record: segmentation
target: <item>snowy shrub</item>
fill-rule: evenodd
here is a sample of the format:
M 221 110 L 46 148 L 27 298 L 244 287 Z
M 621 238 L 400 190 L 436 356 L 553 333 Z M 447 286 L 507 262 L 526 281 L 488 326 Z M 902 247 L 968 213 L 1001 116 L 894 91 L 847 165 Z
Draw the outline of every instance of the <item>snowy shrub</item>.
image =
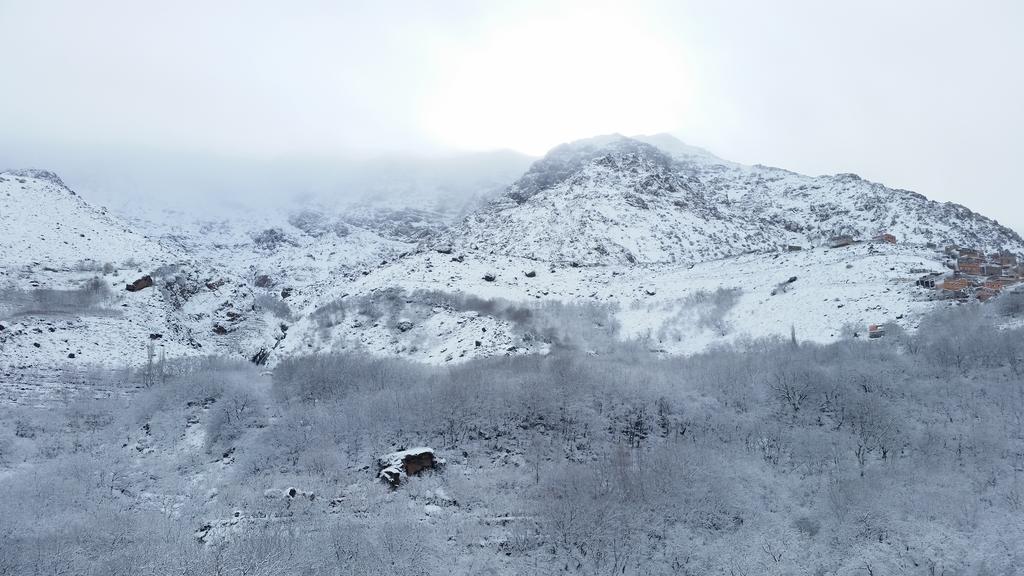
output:
M 999 310 L 1003 315 L 1015 318 L 1024 315 L 1024 291 L 1018 290 L 1006 293 L 999 298 Z
M 318 238 L 328 233 L 333 233 L 339 237 L 345 237 L 351 232 L 344 222 L 339 219 L 333 219 L 323 212 L 310 209 L 304 209 L 289 215 L 288 220 L 289 224 L 300 230 L 306 234 L 313 237 Z
M 258 249 L 268 251 L 274 251 L 283 245 L 296 245 L 295 241 L 288 237 L 284 231 L 279 228 L 268 228 L 256 234 L 253 238 L 253 242 Z
M 244 434 L 247 429 L 262 426 L 264 422 L 263 408 L 259 398 L 245 388 L 233 387 L 226 391 L 213 405 L 211 409 L 211 415 L 207 422 L 206 431 L 206 451 L 225 450 L 232 448 L 234 443 Z
M 305 209 L 294 213 L 288 217 L 288 223 L 309 235 L 315 237 L 319 237 L 326 233 L 330 227 L 329 219 L 325 214 L 319 211 L 309 209 Z
M 311 319 L 321 331 L 326 331 L 344 321 L 346 314 L 346 307 L 343 301 L 339 299 L 327 303 L 319 307 L 310 314 Z
M 717 335 L 723 336 L 729 333 L 729 326 L 725 318 L 727 314 L 736 304 L 742 294 L 742 290 L 738 288 L 719 288 L 712 292 L 700 290 L 688 296 L 685 300 L 685 304 L 694 308 L 697 312 L 697 325 L 711 330 Z
M 293 319 L 292 311 L 286 302 L 274 295 L 266 294 L 260 294 L 255 297 L 254 302 L 255 307 L 269 312 L 276 317 L 283 320 L 290 321 Z
M 82 283 L 78 288 L 67 290 L 43 288 L 31 290 L 22 290 L 10 288 L 0 290 L 0 313 L 5 307 L 10 315 L 36 314 L 77 315 L 92 315 L 111 312 L 103 305 L 113 298 L 113 294 L 106 282 L 99 278 L 93 278 Z

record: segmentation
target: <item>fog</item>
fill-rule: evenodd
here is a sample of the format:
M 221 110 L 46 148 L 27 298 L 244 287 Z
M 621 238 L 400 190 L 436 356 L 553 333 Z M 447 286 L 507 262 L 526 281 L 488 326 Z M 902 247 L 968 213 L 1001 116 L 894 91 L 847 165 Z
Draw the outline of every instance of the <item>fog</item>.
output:
M 504 148 L 536 156 L 561 142 L 597 134 L 668 132 L 734 161 L 775 165 L 810 174 L 845 172 L 963 204 L 1024 231 L 1024 206 L 1016 179 L 1017 136 L 1024 128 L 1024 78 L 1013 72 L 1024 53 L 1024 42 L 1016 32 L 1024 21 L 1022 4 L 995 0 L 965 6 L 952 2 L 859 3 L 855 9 L 808 1 L 707 3 L 689 2 L 521 2 L 511 6 L 467 2 L 367 4 L 352 2 L 180 2 L 164 5 L 113 0 L 86 3 L 56 0 L 44 2 L 0 1 L 0 68 L 0 167 L 47 167 L 104 202 L 151 201 L 174 193 L 178 199 L 218 196 L 246 206 L 315 188 L 336 195 L 358 194 L 331 174 L 339 166 L 374 157 L 443 157 Z

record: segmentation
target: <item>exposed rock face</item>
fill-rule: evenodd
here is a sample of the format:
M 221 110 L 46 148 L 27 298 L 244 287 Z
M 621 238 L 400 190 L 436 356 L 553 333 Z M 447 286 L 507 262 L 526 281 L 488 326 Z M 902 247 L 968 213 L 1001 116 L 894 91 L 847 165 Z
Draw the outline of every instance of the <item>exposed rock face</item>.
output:
M 53 172 L 46 170 L 28 168 L 30 169 L 20 169 L 8 170 L 5 172 L 15 177 L 26 178 L 33 178 L 50 182 L 64 188 L 68 188 L 58 175 Z
M 265 348 L 260 348 L 250 359 L 251 362 L 255 364 L 260 366 L 265 364 L 269 358 L 271 351 Z
M 378 465 L 380 469 L 378 477 L 393 487 L 398 487 L 407 476 L 419 475 L 422 471 L 431 469 L 444 464 L 444 460 L 436 457 L 432 448 L 426 447 L 420 447 L 384 455 L 378 458 Z
M 620 265 L 701 262 L 753 252 L 775 252 L 786 246 L 811 247 L 825 245 L 834 237 L 885 238 L 919 244 L 952 242 L 988 251 L 1024 251 L 1024 239 L 1011 230 L 956 204 L 932 202 L 922 195 L 869 182 L 851 173 L 813 177 L 765 166 L 746 166 L 721 159 L 667 136 L 629 138 L 613 135 L 561 145 L 535 164 L 501 196 L 468 217 L 451 233 L 454 246 L 483 246 L 496 253 L 561 263 L 578 262 L 584 265 Z
M 379 206 L 358 206 L 348 210 L 344 216 L 344 220 L 353 226 L 373 231 L 389 239 L 405 242 L 428 242 L 436 237 L 447 228 L 447 218 L 441 213 L 413 208 L 387 208 Z M 437 251 L 445 254 L 450 253 L 452 247 L 448 246 L 448 252 L 444 251 L 445 246 L 439 245 Z
M 706 193 L 704 184 L 682 171 L 669 155 L 649 144 L 620 136 L 598 146 L 589 141 L 559 147 L 539 162 L 503 196 L 466 219 L 456 233 L 468 245 L 476 244 L 504 254 L 554 262 L 596 265 L 699 261 L 772 248 L 777 242 L 773 230 Z
M 152 276 L 146 275 L 131 283 L 126 285 L 126 290 L 130 292 L 137 292 L 146 288 L 153 286 L 154 282 Z

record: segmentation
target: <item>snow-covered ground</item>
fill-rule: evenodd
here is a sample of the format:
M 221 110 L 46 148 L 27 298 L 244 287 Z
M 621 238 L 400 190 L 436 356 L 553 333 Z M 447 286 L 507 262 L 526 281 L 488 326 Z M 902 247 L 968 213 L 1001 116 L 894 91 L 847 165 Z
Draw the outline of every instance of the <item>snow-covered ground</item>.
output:
M 794 329 L 798 339 L 822 342 L 838 340 L 848 325 L 866 332 L 868 324 L 895 323 L 913 331 L 920 315 L 938 305 L 937 292 L 915 287 L 916 269 L 943 271 L 942 255 L 924 246 L 865 244 L 836 249 L 825 248 L 772 255 L 753 254 L 705 262 L 689 266 L 618 266 L 584 267 L 554 266 L 529 259 L 468 252 L 454 255 L 426 252 L 412 255 L 326 295 L 324 299 L 370 295 L 399 287 L 406 296 L 421 291 L 458 293 L 538 310 L 545 302 L 580 303 L 610 305 L 620 326 L 620 338 L 644 340 L 649 346 L 670 353 L 693 353 L 743 338 L 788 337 Z M 411 340 L 429 338 L 455 355 L 423 354 L 416 356 L 432 362 L 494 354 L 496 348 L 471 346 L 482 328 L 480 314 L 440 308 L 429 311 L 406 336 L 384 325 L 362 326 L 356 318 L 348 329 L 358 334 L 366 349 L 398 354 Z M 723 304 L 721 321 L 701 321 L 701 314 L 712 315 L 710 300 L 717 290 L 735 291 L 736 297 Z M 506 321 L 489 325 L 491 338 L 496 330 L 510 331 L 502 343 L 517 344 L 516 325 Z M 312 343 L 320 351 L 324 342 L 313 335 L 292 341 L 288 344 Z M 300 321 L 293 331 L 298 334 L 316 332 L 311 321 Z M 793 277 L 798 278 L 783 291 L 775 288 Z M 483 279 L 493 273 L 494 281 Z
M 848 175 L 809 177 L 774 168 L 737 165 L 663 135 L 633 139 L 611 136 L 565 145 L 539 161 L 510 188 L 458 222 L 451 222 L 458 210 L 431 211 L 417 195 L 413 207 L 369 205 L 328 208 L 301 206 L 289 213 L 239 212 L 230 219 L 211 220 L 175 211 L 124 217 L 90 205 L 49 172 L 31 170 L 0 173 L 0 288 L 12 296 L 0 305 L 0 375 L 35 392 L 94 366 L 135 367 L 146 364 L 150 348 L 167 357 L 223 355 L 276 363 L 288 355 L 350 350 L 440 364 L 496 355 L 545 353 L 558 344 L 593 345 L 588 332 L 607 334 L 668 354 L 690 354 L 751 338 L 796 336 L 799 340 L 829 342 L 873 324 L 892 323 L 914 331 L 921 314 L 946 303 L 913 283 L 925 271 L 946 272 L 942 248 L 951 243 L 992 251 L 1024 252 L 1024 242 L 1016 233 L 959 205 L 934 203 L 915 193 L 891 189 Z M 25 305 L 43 291 L 76 291 L 92 282 L 108 287 L 103 301 L 79 310 L 50 310 Z M 839 249 L 826 248 L 830 236 L 844 233 L 864 241 L 882 230 L 896 235 L 897 244 L 863 242 Z M 151 274 L 155 285 L 137 292 L 125 291 L 125 284 Z M 552 306 L 596 306 L 597 314 L 554 312 Z M 540 326 L 536 317 L 558 318 Z

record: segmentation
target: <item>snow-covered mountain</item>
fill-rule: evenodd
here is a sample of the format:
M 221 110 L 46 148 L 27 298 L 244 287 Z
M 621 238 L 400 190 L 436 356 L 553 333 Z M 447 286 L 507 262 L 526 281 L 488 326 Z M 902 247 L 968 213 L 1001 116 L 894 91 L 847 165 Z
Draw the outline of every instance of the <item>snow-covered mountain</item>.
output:
M 69 267 L 85 261 L 120 263 L 130 259 L 150 261 L 162 261 L 175 258 L 161 246 L 103 209 L 92 206 L 67 187 L 58 176 L 49 171 L 29 169 L 0 172 L 0 266 L 18 266 L 34 263 L 53 268 Z
M 919 194 L 885 187 L 850 174 L 811 177 L 764 166 L 745 166 L 729 162 L 663 134 L 649 137 L 605 136 L 562 145 L 534 164 L 526 174 L 483 209 L 468 217 L 454 235 L 465 244 L 510 255 L 583 264 L 698 262 L 753 251 L 766 253 L 787 245 L 806 247 L 823 245 L 838 235 L 866 241 L 881 233 L 893 234 L 902 242 L 968 245 L 986 251 L 1022 252 L 1024 242 L 1015 232 L 962 206 L 931 201 Z
M 620 264 L 670 262 L 697 262 L 753 251 L 773 249 L 783 238 L 772 226 L 764 224 L 707 193 L 701 181 L 679 169 L 677 160 L 654 146 L 624 137 L 608 137 L 560 146 L 538 162 L 502 196 L 468 217 L 454 235 L 465 245 L 538 260 L 584 264 Z
M 943 303 L 935 292 L 913 284 L 924 271 L 943 272 L 948 263 L 942 247 L 951 244 L 992 252 L 1024 253 L 1024 242 L 1018 234 L 968 209 L 846 175 L 809 177 L 775 168 L 734 164 L 666 135 L 630 138 L 614 135 L 562 145 L 535 163 L 513 184 L 459 221 L 449 212 L 428 209 L 418 196 L 409 207 L 393 203 L 333 207 L 297 206 L 289 213 L 242 213 L 216 222 L 168 212 L 156 218 L 124 218 L 88 204 L 48 171 L 0 172 L 0 304 L 0 374 L 23 390 L 57 378 L 51 375 L 94 365 L 137 366 L 146 362 L 150 345 L 170 356 L 221 354 L 274 364 L 284 355 L 349 350 L 442 363 L 490 355 L 543 353 L 555 345 L 594 346 L 587 333 L 626 338 L 665 353 L 694 353 L 712 345 L 796 332 L 800 338 L 827 342 L 869 323 L 893 323 L 912 330 L 923 313 Z M 873 242 L 832 250 L 828 241 L 839 234 L 866 241 L 883 232 L 897 236 L 897 244 Z M 125 286 L 147 275 L 154 285 L 131 293 Z

